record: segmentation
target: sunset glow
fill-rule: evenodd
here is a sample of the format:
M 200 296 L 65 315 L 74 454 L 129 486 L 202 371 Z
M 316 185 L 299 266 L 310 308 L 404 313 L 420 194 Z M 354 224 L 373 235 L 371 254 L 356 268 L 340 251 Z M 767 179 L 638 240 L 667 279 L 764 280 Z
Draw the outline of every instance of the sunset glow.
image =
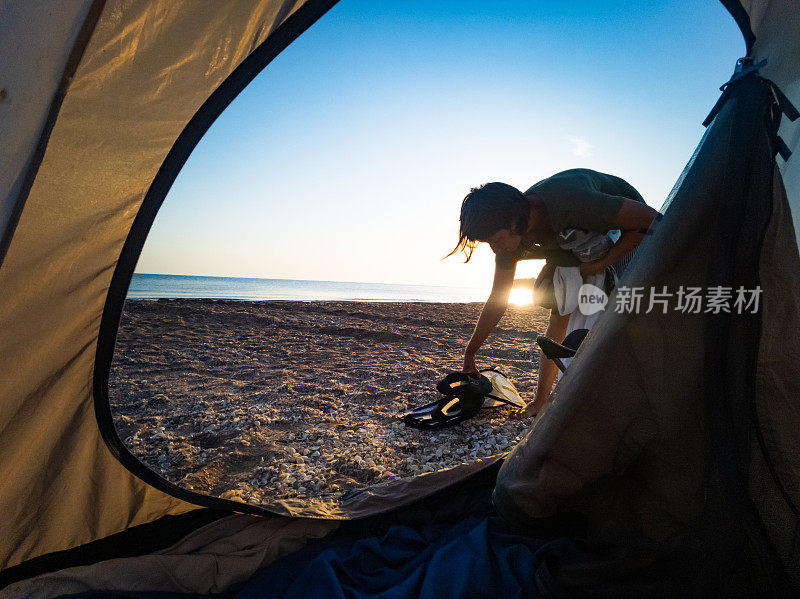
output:
M 528 288 L 517 288 L 511 290 L 509 297 L 509 303 L 516 305 L 527 305 L 532 303 L 533 297 L 532 290 Z

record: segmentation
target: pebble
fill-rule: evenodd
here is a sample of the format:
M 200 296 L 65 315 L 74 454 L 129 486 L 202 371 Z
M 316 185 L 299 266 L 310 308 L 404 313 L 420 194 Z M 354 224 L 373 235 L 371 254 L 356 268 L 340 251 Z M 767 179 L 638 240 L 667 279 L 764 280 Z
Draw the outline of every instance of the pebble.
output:
M 221 493 L 219 497 L 223 499 L 227 499 L 235 501 L 241 501 L 243 498 L 241 492 L 237 490 L 229 490 Z

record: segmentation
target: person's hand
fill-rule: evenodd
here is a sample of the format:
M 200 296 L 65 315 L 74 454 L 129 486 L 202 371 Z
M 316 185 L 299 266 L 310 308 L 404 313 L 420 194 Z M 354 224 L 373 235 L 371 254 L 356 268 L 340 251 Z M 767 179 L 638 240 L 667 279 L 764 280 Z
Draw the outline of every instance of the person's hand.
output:
M 520 420 L 535 417 L 540 410 L 541 406 L 535 401 L 531 401 L 517 411 L 512 414 L 512 418 Z
M 474 356 L 465 355 L 464 359 L 463 368 L 463 372 L 468 373 L 479 373 L 475 361 Z
M 593 276 L 601 273 L 605 271 L 605 265 L 599 260 L 595 261 L 582 263 L 579 268 L 581 276 L 584 277 Z

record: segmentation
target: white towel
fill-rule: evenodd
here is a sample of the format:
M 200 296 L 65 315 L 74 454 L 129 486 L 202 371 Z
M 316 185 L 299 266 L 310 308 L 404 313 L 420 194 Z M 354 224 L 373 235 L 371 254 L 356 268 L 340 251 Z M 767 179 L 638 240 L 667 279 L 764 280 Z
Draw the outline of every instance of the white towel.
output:
M 580 273 L 579 267 L 555 267 L 553 278 L 554 292 L 558 311 L 561 316 L 573 313 L 578 308 L 579 290 L 583 283 L 583 279 Z
M 580 289 L 583 284 L 591 284 L 601 289 L 604 289 L 605 277 L 605 273 L 589 276 L 584 279 L 581 275 L 579 267 L 555 267 L 553 278 L 554 292 L 558 311 L 561 316 L 572 314 L 578 310 Z
M 591 329 L 594 324 L 602 313 L 602 310 L 588 316 L 579 310 L 579 291 L 582 284 L 590 284 L 604 290 L 605 273 L 582 278 L 579 271 L 579 267 L 556 267 L 554 273 L 554 290 L 558 309 L 560 315 L 570 314 L 566 335 L 577 329 Z M 572 359 L 565 357 L 562 361 L 566 369 Z M 558 379 L 562 377 L 562 372 L 558 371 Z

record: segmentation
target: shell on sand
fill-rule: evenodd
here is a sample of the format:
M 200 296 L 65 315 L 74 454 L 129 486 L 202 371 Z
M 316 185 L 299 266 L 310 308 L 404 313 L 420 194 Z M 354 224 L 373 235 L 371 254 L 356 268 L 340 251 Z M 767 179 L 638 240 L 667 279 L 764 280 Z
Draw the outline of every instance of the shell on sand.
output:
M 433 432 L 406 428 L 398 416 L 438 397 L 434 384 L 448 372 L 458 369 L 482 304 L 179 300 L 127 301 L 121 324 L 108 388 L 119 437 L 152 470 L 180 486 L 211 495 L 256 503 L 265 500 L 335 493 L 444 468 L 509 450 L 524 434 L 531 421 L 512 420 L 510 407 L 492 408 L 463 423 Z M 524 398 L 531 399 L 536 379 L 535 337 L 546 328 L 547 312 L 533 306 L 511 306 L 478 356 L 479 367 L 497 367 L 511 378 Z

